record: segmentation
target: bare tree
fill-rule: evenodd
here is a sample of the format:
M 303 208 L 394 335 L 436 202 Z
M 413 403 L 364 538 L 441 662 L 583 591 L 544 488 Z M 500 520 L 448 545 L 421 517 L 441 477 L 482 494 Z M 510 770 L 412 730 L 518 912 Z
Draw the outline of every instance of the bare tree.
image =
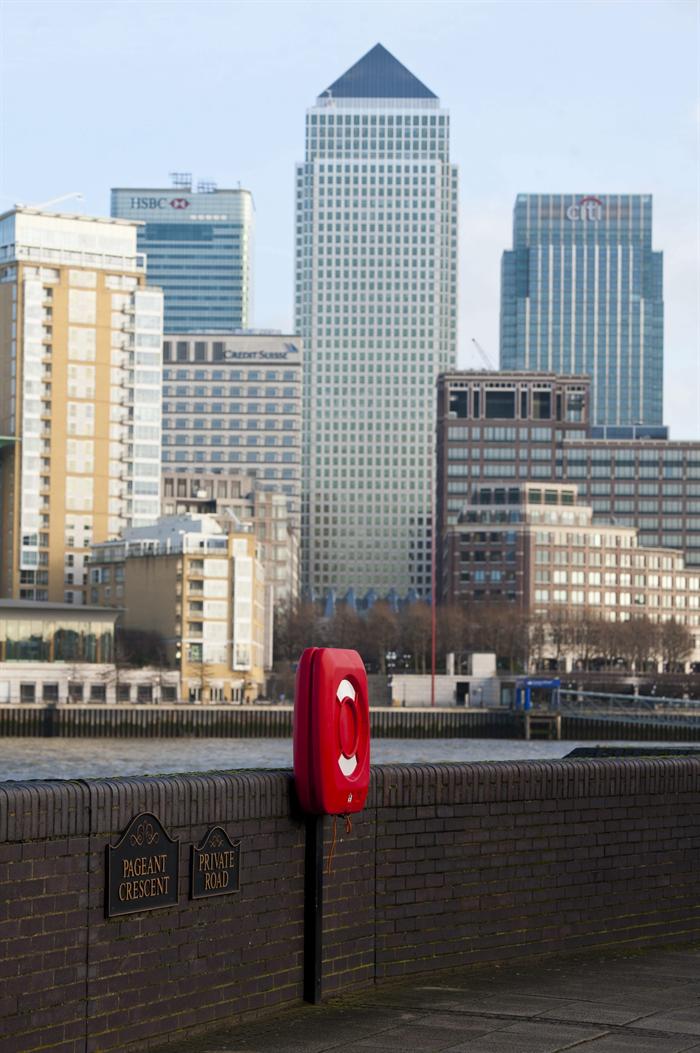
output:
M 547 618 L 547 633 L 557 668 L 559 668 L 565 655 L 570 653 L 573 637 L 572 619 L 567 609 L 560 607 L 550 607 Z
M 399 622 L 397 616 L 388 603 L 382 601 L 374 604 L 368 613 L 365 626 L 363 657 L 375 664 L 381 674 L 386 674 L 386 653 L 397 650 L 399 638 Z
M 422 602 L 417 602 L 408 606 L 402 611 L 400 619 L 402 649 L 412 655 L 415 672 L 426 673 L 429 667 L 429 658 L 431 646 L 432 630 L 432 618 L 430 605 Z
M 630 666 L 634 666 L 636 672 L 644 671 L 650 661 L 654 660 L 658 652 L 659 640 L 658 626 L 647 618 L 643 616 L 618 625 L 621 655 L 625 658 Z
M 547 623 L 545 615 L 538 613 L 532 617 L 529 623 L 529 647 L 528 652 L 530 660 L 534 665 L 536 669 L 541 669 L 544 664 L 544 658 L 546 650 L 547 640 Z
M 311 646 L 317 646 L 322 643 L 321 634 L 321 621 L 316 607 L 313 603 L 292 601 L 279 603 L 275 610 L 274 643 L 274 662 L 296 662 L 304 649 Z
M 438 607 L 437 612 L 437 652 L 439 660 L 444 667 L 446 655 L 452 652 L 455 656 L 458 670 L 461 666 L 462 657 L 471 651 L 471 621 L 464 607 L 457 604 L 451 604 Z
M 593 608 L 585 607 L 571 616 L 570 623 L 571 631 L 570 648 L 575 662 L 580 664 L 584 670 L 589 670 L 595 658 L 600 654 L 602 637 L 610 623 L 605 621 L 599 611 Z
M 672 618 L 661 624 L 659 638 L 660 651 L 664 667 L 670 672 L 678 671 L 690 656 L 693 650 L 694 642 L 693 637 L 685 625 Z
M 332 617 L 325 625 L 323 630 L 324 640 L 327 646 L 352 649 L 362 652 L 364 648 L 365 636 L 365 628 L 363 620 L 354 608 L 345 604 L 338 604 Z

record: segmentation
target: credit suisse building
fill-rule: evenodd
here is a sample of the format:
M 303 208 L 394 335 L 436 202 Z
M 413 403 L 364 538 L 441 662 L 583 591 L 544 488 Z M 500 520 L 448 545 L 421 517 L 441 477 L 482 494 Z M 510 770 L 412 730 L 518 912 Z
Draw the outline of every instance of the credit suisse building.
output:
M 146 254 L 149 283 L 160 286 L 164 293 L 164 332 L 169 333 L 228 331 L 251 326 L 252 280 L 253 200 L 250 192 L 243 189 L 218 189 L 212 184 L 201 184 L 197 192 L 186 184 L 168 188 L 116 188 L 111 191 L 111 216 L 140 222 L 137 239 L 138 252 Z
M 301 480 L 302 349 L 298 337 L 262 331 L 243 334 L 182 334 L 163 342 L 163 468 L 165 473 L 211 472 L 217 474 L 241 473 L 255 480 L 256 489 L 283 492 L 287 497 L 291 522 L 298 530 L 300 518 Z

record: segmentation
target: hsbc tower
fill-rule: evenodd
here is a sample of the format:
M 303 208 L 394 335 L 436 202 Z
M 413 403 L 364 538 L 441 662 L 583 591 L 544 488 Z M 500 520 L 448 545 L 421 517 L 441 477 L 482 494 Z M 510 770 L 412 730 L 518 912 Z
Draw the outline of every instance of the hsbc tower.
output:
M 111 190 L 111 213 L 112 217 L 142 221 L 138 233 L 138 251 L 146 254 L 149 283 L 162 287 L 164 294 L 164 332 L 169 333 L 215 332 L 249 328 L 252 323 L 252 291 L 253 201 L 251 192 L 241 189 L 218 189 L 215 184 L 201 182 L 194 191 L 189 174 L 180 174 L 170 188 L 117 188 Z
M 515 201 L 512 248 L 502 255 L 500 364 L 502 369 L 544 371 L 566 374 L 587 374 L 591 380 L 591 421 L 594 426 L 619 429 L 639 425 L 662 426 L 663 326 L 662 253 L 652 250 L 652 196 L 583 193 L 575 194 L 520 194 Z

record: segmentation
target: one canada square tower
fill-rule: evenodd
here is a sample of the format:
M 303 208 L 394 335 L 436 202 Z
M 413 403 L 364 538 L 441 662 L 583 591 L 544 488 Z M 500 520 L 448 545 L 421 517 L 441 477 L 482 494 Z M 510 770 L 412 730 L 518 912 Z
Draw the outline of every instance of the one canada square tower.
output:
M 429 596 L 430 579 L 435 380 L 439 373 L 455 366 L 457 303 L 457 173 L 449 158 L 449 116 L 435 95 L 382 46 L 378 44 L 320 95 L 306 115 L 306 161 L 296 167 L 296 326 L 305 344 L 305 492 L 303 528 L 305 584 L 317 595 L 353 589 L 358 597 L 368 593 Z

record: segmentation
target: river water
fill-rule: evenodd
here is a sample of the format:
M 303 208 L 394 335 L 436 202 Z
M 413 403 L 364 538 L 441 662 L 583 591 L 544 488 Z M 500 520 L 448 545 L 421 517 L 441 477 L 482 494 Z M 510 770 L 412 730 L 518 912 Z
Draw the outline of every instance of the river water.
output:
M 91 778 L 258 768 L 292 768 L 292 739 L 249 738 L 241 739 L 204 738 L 160 739 L 139 739 L 31 738 L 0 738 L 0 780 L 62 779 Z M 371 763 L 421 763 L 556 759 L 564 756 L 578 745 L 593 746 L 590 742 L 489 739 L 374 739 L 371 746 Z M 674 743 L 643 743 L 649 746 L 670 747 Z M 640 745 L 640 743 L 605 743 L 605 745 Z

